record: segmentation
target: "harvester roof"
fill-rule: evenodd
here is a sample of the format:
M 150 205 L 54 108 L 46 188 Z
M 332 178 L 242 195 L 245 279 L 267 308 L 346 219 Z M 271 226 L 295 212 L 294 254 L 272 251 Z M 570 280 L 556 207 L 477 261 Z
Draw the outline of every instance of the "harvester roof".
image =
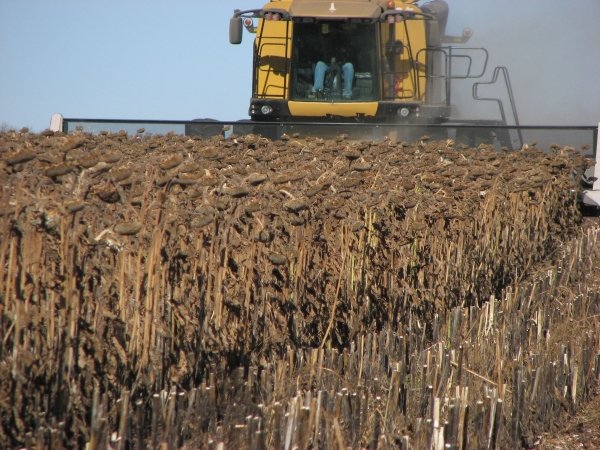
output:
M 294 0 L 292 1 L 275 1 L 271 2 L 272 6 L 268 4 L 264 9 L 279 8 L 286 9 L 290 17 L 302 18 L 335 19 L 370 19 L 375 20 L 381 17 L 382 12 L 388 9 L 405 9 L 409 10 L 415 7 L 411 5 L 413 0 L 404 1 L 372 0 Z

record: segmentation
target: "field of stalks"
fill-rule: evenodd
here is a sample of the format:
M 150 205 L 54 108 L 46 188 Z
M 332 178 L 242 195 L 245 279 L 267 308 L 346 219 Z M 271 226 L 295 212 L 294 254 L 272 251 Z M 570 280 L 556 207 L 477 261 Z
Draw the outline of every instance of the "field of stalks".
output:
M 474 149 L 424 137 L 417 142 L 328 140 L 290 136 L 274 142 L 258 136 L 207 139 L 118 133 L 30 133 L 25 130 L 0 134 L 0 448 L 103 449 L 416 449 L 533 448 L 594 395 L 600 375 L 600 275 L 593 272 L 600 255 L 600 234 L 595 224 L 583 221 L 578 208 L 576 175 L 587 162 L 570 147 L 500 152 L 482 145 Z

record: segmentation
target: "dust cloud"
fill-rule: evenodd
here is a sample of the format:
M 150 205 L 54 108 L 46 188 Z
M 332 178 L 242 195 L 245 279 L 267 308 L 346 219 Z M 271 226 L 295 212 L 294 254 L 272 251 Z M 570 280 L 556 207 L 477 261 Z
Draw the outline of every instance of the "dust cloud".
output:
M 600 2 L 596 0 L 579 0 L 575 2 L 566 2 L 559 0 L 507 0 L 500 2 L 496 0 L 448 0 L 450 10 L 447 34 L 460 35 L 466 26 L 475 32 L 465 47 L 485 47 L 489 52 L 489 61 L 487 71 L 480 81 L 490 81 L 495 66 L 504 66 L 508 68 L 519 118 L 522 125 L 596 125 L 600 120 L 600 88 L 598 78 L 600 71 L 600 52 L 598 48 L 597 29 L 600 16 Z M 471 93 L 472 81 L 454 81 L 452 102 L 456 105 L 455 116 L 462 118 L 474 118 L 492 119 L 500 117 L 495 104 L 472 101 Z M 491 96 L 497 95 L 503 99 L 507 113 L 510 109 L 502 84 L 494 86 L 481 86 L 480 95 Z

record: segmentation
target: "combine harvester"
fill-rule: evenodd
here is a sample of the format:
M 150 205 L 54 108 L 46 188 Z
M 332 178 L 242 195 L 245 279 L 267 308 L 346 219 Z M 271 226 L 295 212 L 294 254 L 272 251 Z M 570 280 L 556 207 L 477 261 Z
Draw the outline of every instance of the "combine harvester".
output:
M 394 131 L 409 139 L 421 131 L 421 126 L 444 125 L 440 130 L 445 137 L 454 125 L 460 125 L 459 138 L 462 134 L 474 144 L 478 135 L 486 141 L 492 133 L 502 145 L 513 148 L 514 144 L 506 127 L 507 115 L 501 98 L 482 98 L 478 92 L 481 85 L 501 83 L 510 107 L 512 125 L 519 127 L 519 123 L 507 67 L 495 67 L 491 81 L 473 83 L 473 99 L 497 102 L 500 114 L 499 120 L 453 120 L 451 98 L 452 80 L 480 80 L 486 71 L 489 57 L 486 48 L 458 47 L 448 44 L 465 44 L 473 32 L 467 28 L 460 37 L 445 35 L 448 7 L 445 1 L 435 0 L 418 7 L 415 1 L 397 2 L 389 0 L 355 0 L 333 1 L 293 0 L 289 1 L 272 1 L 260 9 L 235 12 L 230 24 L 230 43 L 241 44 L 243 27 L 255 34 L 253 68 L 253 86 L 249 114 L 254 122 L 305 122 L 386 125 L 394 125 Z M 522 136 L 517 128 L 518 145 L 522 144 Z M 343 131 L 353 130 L 347 124 Z
M 254 35 L 252 93 L 249 110 L 250 121 L 226 122 L 207 120 L 179 121 L 158 121 L 95 119 L 64 119 L 59 115 L 53 116 L 51 129 L 64 130 L 143 126 L 155 133 L 176 130 L 187 135 L 205 136 L 256 133 L 275 139 L 287 134 L 330 136 L 342 134 L 369 139 L 391 138 L 412 141 L 426 134 L 432 138 L 449 139 L 473 147 L 483 142 L 510 149 L 522 148 L 524 132 L 530 132 L 535 140 L 551 135 L 551 141 L 566 145 L 586 144 L 597 152 L 598 128 L 589 126 L 573 127 L 520 126 L 508 71 L 504 65 L 495 67 L 490 78 L 484 82 L 490 53 L 484 48 L 465 46 L 473 32 L 467 28 L 461 36 L 448 36 L 446 30 L 449 8 L 444 0 L 435 0 L 419 5 L 418 0 L 289 0 L 270 2 L 258 9 L 236 10 L 230 21 L 229 38 L 232 44 L 241 44 L 244 28 Z M 498 106 L 498 118 L 494 120 L 453 118 L 452 90 L 457 83 L 463 84 L 470 81 L 473 101 L 493 103 Z M 600 163 L 583 178 L 589 189 L 583 193 L 583 203 L 593 206 L 600 206 Z M 482 94 L 484 90 L 504 93 L 495 97 Z M 509 102 L 508 114 L 504 102 Z

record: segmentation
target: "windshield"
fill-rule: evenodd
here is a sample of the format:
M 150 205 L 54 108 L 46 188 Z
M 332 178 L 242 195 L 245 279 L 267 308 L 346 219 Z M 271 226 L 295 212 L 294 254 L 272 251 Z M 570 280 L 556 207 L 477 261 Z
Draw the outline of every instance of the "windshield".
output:
M 328 100 L 343 101 L 372 101 L 378 98 L 378 87 L 376 69 L 376 28 L 375 24 L 330 22 L 313 22 L 311 23 L 295 23 L 292 54 L 292 82 L 291 99 L 310 101 Z

